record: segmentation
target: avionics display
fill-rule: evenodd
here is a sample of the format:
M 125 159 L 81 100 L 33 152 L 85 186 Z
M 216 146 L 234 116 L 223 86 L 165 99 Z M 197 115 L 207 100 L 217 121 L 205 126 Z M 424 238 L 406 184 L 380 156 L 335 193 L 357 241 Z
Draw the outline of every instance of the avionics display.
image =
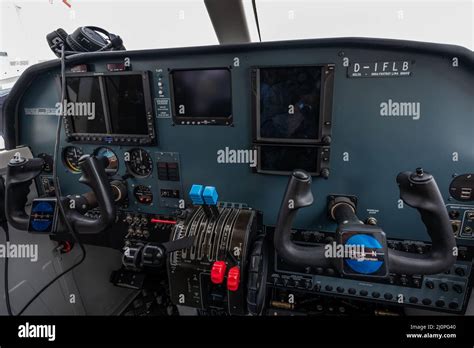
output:
M 261 173 L 270 174 L 288 175 L 292 173 L 294 169 L 302 169 L 308 172 L 312 175 L 320 175 L 322 169 L 327 170 L 329 159 L 329 148 L 325 147 L 309 146 L 281 145 L 262 145 L 257 146 L 258 154 L 258 159 L 257 172 Z
M 146 111 L 145 100 L 142 77 L 139 75 L 130 75 L 125 78 L 122 76 L 105 76 L 105 81 L 109 110 L 111 117 L 111 126 L 113 134 L 137 134 L 144 135 L 148 134 L 147 119 L 144 117 L 136 117 L 136 115 L 146 115 Z
M 89 112 L 84 116 L 71 116 L 72 128 L 74 133 L 84 133 L 103 134 L 107 133 L 103 102 L 102 101 L 101 91 L 99 77 L 72 77 L 67 79 L 67 97 L 69 102 L 85 105 L 81 110 Z
M 333 76 L 334 65 L 317 65 L 315 66 L 261 67 L 252 69 L 253 91 L 254 140 L 260 142 L 283 143 L 293 143 L 328 144 L 327 137 L 330 136 Z
M 334 65 L 284 66 L 256 67 L 252 69 L 253 144 L 258 150 L 258 160 L 257 173 L 280 175 L 288 175 L 295 169 L 303 169 L 315 176 L 320 176 L 325 178 L 329 177 L 329 146 L 331 142 L 331 125 L 332 101 L 334 74 Z
M 210 69 L 175 70 L 170 73 L 172 89 L 173 119 L 176 124 L 224 125 L 228 125 L 232 124 L 232 105 L 231 74 L 229 68 L 214 68 Z
M 94 74 L 88 73 L 74 73 L 68 74 L 66 79 L 67 89 L 67 100 L 71 105 L 65 120 L 65 129 L 69 141 L 88 143 L 145 144 L 152 144 L 155 140 L 155 133 L 153 125 L 153 115 L 148 72 L 121 72 L 117 73 Z

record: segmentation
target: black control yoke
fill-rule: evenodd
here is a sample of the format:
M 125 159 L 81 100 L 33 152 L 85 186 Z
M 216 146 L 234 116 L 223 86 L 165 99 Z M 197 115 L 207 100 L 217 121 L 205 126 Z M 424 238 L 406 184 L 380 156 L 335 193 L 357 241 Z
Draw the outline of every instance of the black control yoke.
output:
M 408 205 L 418 210 L 431 238 L 432 246 L 428 253 L 420 255 L 391 249 L 387 249 L 389 271 L 404 274 L 434 274 L 446 271 L 453 265 L 456 259 L 455 253 L 456 243 L 440 191 L 432 175 L 420 169 L 415 172 L 402 172 L 396 177 L 400 190 L 400 198 Z M 308 247 L 295 244 L 290 238 L 292 223 L 297 213 L 298 209 L 309 206 L 313 203 L 313 197 L 311 189 L 311 176 L 301 170 L 295 170 L 289 180 L 279 213 L 274 238 L 274 245 L 277 252 L 286 262 L 294 265 L 316 267 L 327 267 L 335 264 L 335 260 L 324 256 L 324 244 Z M 362 224 L 357 217 L 354 209 L 349 209 L 347 204 L 341 204 L 345 223 L 355 226 Z
M 43 159 L 38 158 L 26 159 L 15 155 L 15 157 L 9 161 L 7 169 L 6 180 L 5 207 L 8 223 L 15 228 L 21 230 L 28 230 L 29 217 L 25 210 L 28 198 L 27 197 L 31 189 L 29 189 L 33 179 L 41 173 L 44 163 Z
M 89 218 L 79 213 L 76 209 L 72 209 L 68 204 L 69 198 L 65 197 L 60 197 L 64 204 L 67 219 L 78 233 L 87 234 L 99 233 L 112 224 L 116 217 L 116 209 L 112 192 L 105 169 L 108 163 L 108 159 L 104 157 L 100 157 L 85 155 L 79 161 L 79 165 L 82 171 L 82 175 L 78 181 L 90 187 L 95 195 L 100 213 L 100 217 L 96 219 Z M 38 158 L 28 159 L 20 157 L 14 157 L 9 163 L 7 168 L 6 183 L 6 197 L 5 201 L 7 218 L 9 223 L 14 227 L 21 230 L 28 230 L 29 217 L 25 210 L 29 189 L 33 179 L 41 173 L 43 167 L 44 161 Z
M 389 254 L 389 264 L 390 270 L 397 273 L 424 274 L 432 274 L 444 272 L 450 268 L 456 260 L 455 251 L 456 243 L 446 208 L 444 204 L 442 196 L 432 175 L 428 173 L 424 173 L 422 169 L 417 169 L 416 173 L 408 172 L 402 172 L 397 177 L 397 181 L 400 191 L 400 198 L 409 206 L 417 209 L 431 239 L 432 245 L 429 253 L 421 255 L 408 253 L 390 249 Z
M 298 266 L 321 267 L 330 267 L 332 260 L 324 256 L 324 244 L 312 247 L 307 247 L 295 244 L 290 238 L 292 223 L 299 209 L 312 205 L 314 200 L 311 188 L 311 176 L 302 170 L 295 170 L 290 178 L 280 209 L 275 230 L 274 239 L 274 246 L 279 256 L 289 263 Z

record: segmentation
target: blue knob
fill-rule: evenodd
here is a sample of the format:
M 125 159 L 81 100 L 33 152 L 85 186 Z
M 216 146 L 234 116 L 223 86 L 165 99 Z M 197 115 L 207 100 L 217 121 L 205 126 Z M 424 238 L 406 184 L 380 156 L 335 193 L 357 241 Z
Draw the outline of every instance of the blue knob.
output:
M 201 185 L 199 185 L 193 184 L 189 192 L 189 195 L 194 205 L 200 205 L 204 203 L 203 199 L 202 195 L 203 196 L 204 187 Z
M 216 205 L 218 200 L 218 194 L 216 188 L 212 186 L 206 186 L 204 189 L 203 196 L 204 202 L 209 205 Z

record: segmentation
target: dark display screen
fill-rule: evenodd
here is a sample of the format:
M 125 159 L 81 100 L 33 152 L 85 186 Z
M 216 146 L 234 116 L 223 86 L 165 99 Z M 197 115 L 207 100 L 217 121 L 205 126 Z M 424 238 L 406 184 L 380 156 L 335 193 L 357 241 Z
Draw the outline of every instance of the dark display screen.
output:
M 260 108 L 258 125 L 259 138 L 268 139 L 317 140 L 319 136 L 321 76 L 322 66 L 302 66 L 298 67 L 291 67 L 259 68 L 259 97 Z
M 65 108 L 65 112 L 70 118 L 72 122 L 73 133 L 82 133 L 103 134 L 107 132 L 99 80 L 98 77 L 67 77 L 67 93 L 68 103 Z
M 99 142 L 105 139 L 109 142 L 122 143 L 128 143 L 137 142 L 139 138 L 142 143 L 149 143 L 153 141 L 154 137 L 152 108 L 148 77 L 148 72 L 119 72 L 102 74 L 86 73 L 81 74 L 73 73 L 66 76 L 67 95 L 65 129 L 68 137 L 77 141 L 86 142 L 95 141 Z M 111 137 L 118 134 L 124 137 Z M 97 136 L 88 137 L 89 134 Z
M 144 135 L 148 134 L 144 90 L 143 83 L 141 75 L 116 75 L 112 76 L 105 76 L 104 78 L 111 122 L 112 134 L 129 134 Z
M 284 146 L 262 145 L 259 152 L 259 170 L 263 172 L 291 172 L 295 169 L 302 169 L 315 174 L 318 170 L 318 160 L 319 148 L 308 146 Z
M 228 69 L 204 69 L 202 70 L 176 70 L 172 72 L 174 112 L 175 117 L 206 119 L 223 118 L 229 118 L 232 114 L 231 75 Z

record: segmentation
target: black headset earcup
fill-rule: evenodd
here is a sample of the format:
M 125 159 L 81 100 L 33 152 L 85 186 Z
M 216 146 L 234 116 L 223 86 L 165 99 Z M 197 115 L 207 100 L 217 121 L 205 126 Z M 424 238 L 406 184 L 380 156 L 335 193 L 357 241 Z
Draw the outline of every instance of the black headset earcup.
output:
M 71 51 L 85 52 L 84 48 L 72 38 L 69 35 L 66 40 L 67 44 L 71 47 Z
M 58 35 L 64 42 L 65 47 L 65 51 L 71 51 L 72 49 L 70 45 L 68 44 L 67 39 L 69 35 L 68 34 L 64 29 L 60 28 L 59 27 L 56 31 Z
M 90 26 L 78 27 L 70 36 L 64 29 L 60 28 L 55 31 L 48 34 L 46 38 L 50 47 L 57 56 L 61 57 L 61 49 L 64 45 L 64 50 L 69 54 L 83 52 L 92 52 L 106 50 L 126 50 L 121 39 L 118 35 L 112 34 L 101 28 Z
M 60 57 L 61 53 L 61 49 L 63 45 L 66 52 L 72 50 L 67 42 L 67 39 L 68 35 L 66 31 L 61 28 L 58 28 L 58 29 L 48 34 L 47 34 L 46 38 L 48 43 L 50 47 L 56 55 L 56 56 Z
M 80 27 L 75 30 L 72 34 L 67 37 L 67 42 L 75 51 L 84 52 L 90 52 L 97 51 L 104 48 L 108 43 L 96 30 L 92 29 L 94 27 Z
M 60 28 L 59 27 L 56 31 L 56 32 L 60 38 L 64 41 L 66 41 L 68 35 L 66 31 L 64 29 Z

